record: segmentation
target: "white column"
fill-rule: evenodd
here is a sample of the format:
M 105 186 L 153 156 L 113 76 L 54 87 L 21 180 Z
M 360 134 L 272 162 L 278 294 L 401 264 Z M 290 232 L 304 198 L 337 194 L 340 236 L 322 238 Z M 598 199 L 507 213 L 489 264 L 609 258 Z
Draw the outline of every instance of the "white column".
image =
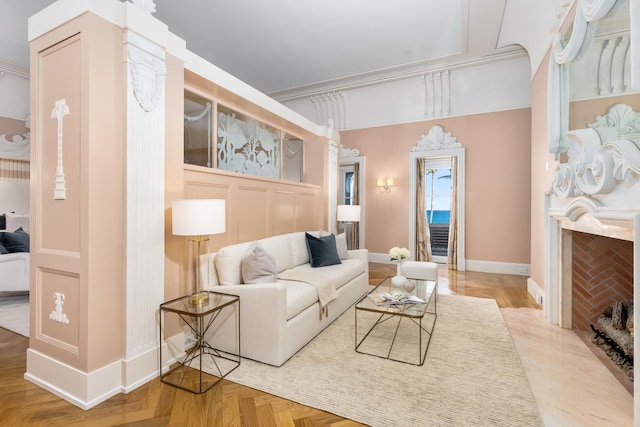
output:
M 126 195 L 126 254 L 125 350 L 123 376 L 123 387 L 129 391 L 158 372 L 158 309 L 164 298 L 164 206 L 165 84 L 166 68 L 163 48 L 128 30 L 125 43 L 127 58 L 127 104 Z
M 336 234 L 336 215 L 338 191 L 338 170 L 339 148 L 339 142 L 333 139 L 333 121 L 329 119 L 329 134 L 331 135 L 328 140 L 328 187 L 327 191 L 328 199 L 328 231 Z

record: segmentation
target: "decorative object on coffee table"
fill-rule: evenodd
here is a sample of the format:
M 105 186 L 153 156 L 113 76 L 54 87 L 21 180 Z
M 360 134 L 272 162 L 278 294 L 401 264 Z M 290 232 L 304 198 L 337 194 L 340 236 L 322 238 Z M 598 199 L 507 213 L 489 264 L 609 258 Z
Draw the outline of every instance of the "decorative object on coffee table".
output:
M 403 247 L 394 247 L 389 250 L 390 260 L 393 261 L 397 261 L 397 274 L 391 280 L 392 285 L 395 287 L 404 287 L 408 282 L 406 278 L 402 275 L 401 266 L 402 263 L 410 254 L 409 250 Z M 406 289 L 409 291 L 413 291 L 413 287 L 412 289 Z

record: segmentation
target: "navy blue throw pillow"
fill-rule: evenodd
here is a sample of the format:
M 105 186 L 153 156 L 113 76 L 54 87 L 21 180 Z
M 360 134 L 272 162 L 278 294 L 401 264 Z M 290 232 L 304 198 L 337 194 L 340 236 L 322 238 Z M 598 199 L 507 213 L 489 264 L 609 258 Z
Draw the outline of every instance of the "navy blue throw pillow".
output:
M 9 253 L 7 249 L 0 243 L 0 254 L 7 254 Z M 5 233 L 0 233 L 0 234 L 4 234 Z
M 14 232 L 4 232 L 0 237 L 0 242 L 6 249 L 9 253 L 24 252 L 30 252 L 30 243 L 29 234 L 23 231 L 22 226 Z
M 341 264 L 341 261 L 338 255 L 335 240 L 335 235 L 331 234 L 327 236 L 317 237 L 305 232 L 307 249 L 309 253 L 310 263 L 312 267 L 319 267 L 337 264 Z

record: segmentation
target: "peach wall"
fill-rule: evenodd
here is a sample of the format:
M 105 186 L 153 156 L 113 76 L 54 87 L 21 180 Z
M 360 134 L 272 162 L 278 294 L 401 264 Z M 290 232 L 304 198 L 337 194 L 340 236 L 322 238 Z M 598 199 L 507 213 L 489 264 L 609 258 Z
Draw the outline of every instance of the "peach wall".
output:
M 363 210 L 366 220 L 365 245 L 371 253 L 387 253 L 392 246 L 409 246 L 408 226 L 409 186 L 409 154 L 417 141 L 435 125 L 439 125 L 465 146 L 466 166 L 466 260 L 473 260 L 512 263 L 529 263 L 530 229 L 530 154 L 529 145 L 531 130 L 529 108 L 510 111 L 482 114 L 341 132 L 341 143 L 348 148 L 359 148 L 361 156 L 366 157 L 366 205 Z M 377 178 L 394 178 L 394 186 L 391 193 L 380 193 L 376 187 Z
M 166 55 L 165 60 L 166 69 L 165 102 L 165 226 L 165 271 L 164 300 L 167 301 L 189 293 L 184 280 L 181 275 L 182 256 L 184 237 L 172 235 L 172 224 L 171 205 L 173 200 L 184 198 L 183 146 L 181 142 L 184 135 L 184 61 L 170 55 Z M 174 323 L 165 324 L 165 336 L 173 336 L 178 330 L 178 323 L 175 316 L 168 316 L 166 321 Z
M 32 228 L 31 265 L 31 313 L 30 348 L 85 372 L 89 372 L 122 359 L 122 334 L 124 203 L 122 195 L 124 184 L 124 118 L 120 108 L 113 107 L 123 105 L 124 77 L 122 57 L 123 41 L 122 30 L 91 14 L 85 14 L 33 41 L 31 47 L 32 182 L 31 187 Z M 63 120 L 63 155 L 66 184 L 66 199 L 54 200 L 53 194 L 57 160 L 57 120 L 50 118 L 55 102 L 65 98 L 70 113 Z M 48 317 L 55 308 L 53 292 L 65 293 L 64 310 L 69 320 L 68 324 L 55 322 Z

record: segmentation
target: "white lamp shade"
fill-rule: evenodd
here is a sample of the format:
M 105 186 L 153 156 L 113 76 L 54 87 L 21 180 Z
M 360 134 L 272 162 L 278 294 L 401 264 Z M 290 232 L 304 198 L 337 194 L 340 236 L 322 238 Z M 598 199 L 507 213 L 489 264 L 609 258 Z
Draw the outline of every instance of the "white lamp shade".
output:
M 172 233 L 175 235 L 198 236 L 223 233 L 225 230 L 225 223 L 226 219 L 225 210 L 225 199 L 184 199 L 172 201 Z
M 337 220 L 344 222 L 359 222 L 360 218 L 360 205 L 337 205 Z

